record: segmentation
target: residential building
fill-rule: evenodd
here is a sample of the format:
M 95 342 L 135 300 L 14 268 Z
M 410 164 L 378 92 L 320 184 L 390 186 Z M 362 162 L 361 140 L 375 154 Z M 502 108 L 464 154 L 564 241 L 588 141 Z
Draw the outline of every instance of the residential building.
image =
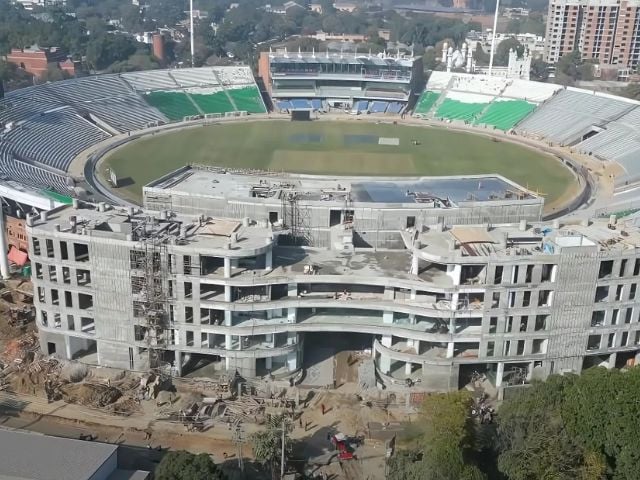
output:
M 13 0 L 14 3 L 22 5 L 26 10 L 32 10 L 36 7 L 61 6 L 66 5 L 66 0 Z
M 58 68 L 67 72 L 70 76 L 75 76 L 75 65 L 60 48 L 55 47 L 45 48 L 41 48 L 36 45 L 29 48 L 21 49 L 13 48 L 7 56 L 7 61 L 23 69 L 29 73 L 37 77 L 41 77 L 46 73 L 49 68 Z
M 583 60 L 594 61 L 602 66 L 616 66 L 621 70 L 636 69 L 640 58 L 640 2 L 636 0 L 552 0 L 549 4 L 546 38 L 544 57 L 546 62 L 555 63 L 563 56 L 576 50 L 580 51 Z

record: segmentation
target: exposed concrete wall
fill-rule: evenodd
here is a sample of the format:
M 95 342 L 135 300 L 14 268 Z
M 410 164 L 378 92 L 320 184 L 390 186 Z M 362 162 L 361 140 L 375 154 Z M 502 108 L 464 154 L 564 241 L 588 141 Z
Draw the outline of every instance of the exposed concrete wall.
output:
M 569 370 L 580 373 L 582 365 L 582 359 L 587 347 L 587 340 L 593 307 L 596 280 L 599 268 L 599 261 L 595 245 L 594 247 L 564 248 L 560 257 L 559 269 L 553 301 L 554 307 L 552 311 L 550 329 L 554 333 L 549 340 L 548 358 L 555 362 L 552 373 L 560 373 L 564 370 Z

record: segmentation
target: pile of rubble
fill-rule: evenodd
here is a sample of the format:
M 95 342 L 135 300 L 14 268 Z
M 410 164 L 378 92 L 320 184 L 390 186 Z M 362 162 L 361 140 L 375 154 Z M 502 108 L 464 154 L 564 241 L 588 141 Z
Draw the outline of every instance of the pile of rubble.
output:
M 0 352 L 0 390 L 9 390 L 16 393 L 28 394 L 45 397 L 50 402 L 61 400 L 68 402 L 121 414 L 130 414 L 136 411 L 139 404 L 136 393 L 137 381 L 124 373 L 118 374 L 115 378 L 97 379 L 86 365 L 62 360 L 42 354 L 39 349 L 38 339 L 36 333 L 29 333 L 6 342 L 4 351 Z

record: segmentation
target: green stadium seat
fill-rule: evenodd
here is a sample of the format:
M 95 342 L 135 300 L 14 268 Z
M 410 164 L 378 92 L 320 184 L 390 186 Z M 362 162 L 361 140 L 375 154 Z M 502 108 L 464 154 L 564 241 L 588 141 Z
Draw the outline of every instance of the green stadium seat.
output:
M 475 123 L 490 125 L 502 130 L 508 130 L 512 128 L 533 111 L 537 105 L 521 100 L 511 100 L 509 101 L 497 101 L 490 104 L 481 117 Z
M 190 95 L 193 100 L 205 114 L 215 114 L 217 113 L 222 114 L 233 111 L 235 110 L 224 90 L 216 93 L 206 94 L 199 94 L 191 93 Z
M 435 117 L 453 120 L 475 121 L 478 115 L 487 107 L 488 103 L 467 103 L 446 98 L 436 111 Z
M 440 93 L 431 91 L 424 91 L 419 98 L 414 111 L 414 114 L 421 115 L 426 115 L 437 101 L 440 96 Z
M 199 115 L 199 112 L 186 94 L 182 92 L 160 91 L 156 91 L 144 95 L 144 99 L 152 106 L 156 108 L 171 120 L 181 120 L 187 116 Z
M 253 86 L 231 89 L 227 90 L 228 94 L 230 95 L 239 111 L 246 111 L 250 113 L 266 113 L 265 107 L 264 107 L 260 93 L 257 88 Z

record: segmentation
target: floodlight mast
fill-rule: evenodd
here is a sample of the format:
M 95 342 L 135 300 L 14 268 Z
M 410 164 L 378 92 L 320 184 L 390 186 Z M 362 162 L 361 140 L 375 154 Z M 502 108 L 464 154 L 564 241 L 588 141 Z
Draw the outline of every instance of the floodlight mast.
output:
M 495 9 L 492 36 L 490 56 L 489 65 L 488 75 L 491 76 L 492 72 L 494 57 L 495 46 L 497 25 L 499 9 L 499 4 L 500 0 L 496 0 L 496 5 Z
M 195 52 L 194 43 L 194 31 L 193 8 L 193 0 L 190 0 L 190 40 L 191 62 L 191 66 L 193 67 L 195 66 L 194 61 L 194 50 Z

